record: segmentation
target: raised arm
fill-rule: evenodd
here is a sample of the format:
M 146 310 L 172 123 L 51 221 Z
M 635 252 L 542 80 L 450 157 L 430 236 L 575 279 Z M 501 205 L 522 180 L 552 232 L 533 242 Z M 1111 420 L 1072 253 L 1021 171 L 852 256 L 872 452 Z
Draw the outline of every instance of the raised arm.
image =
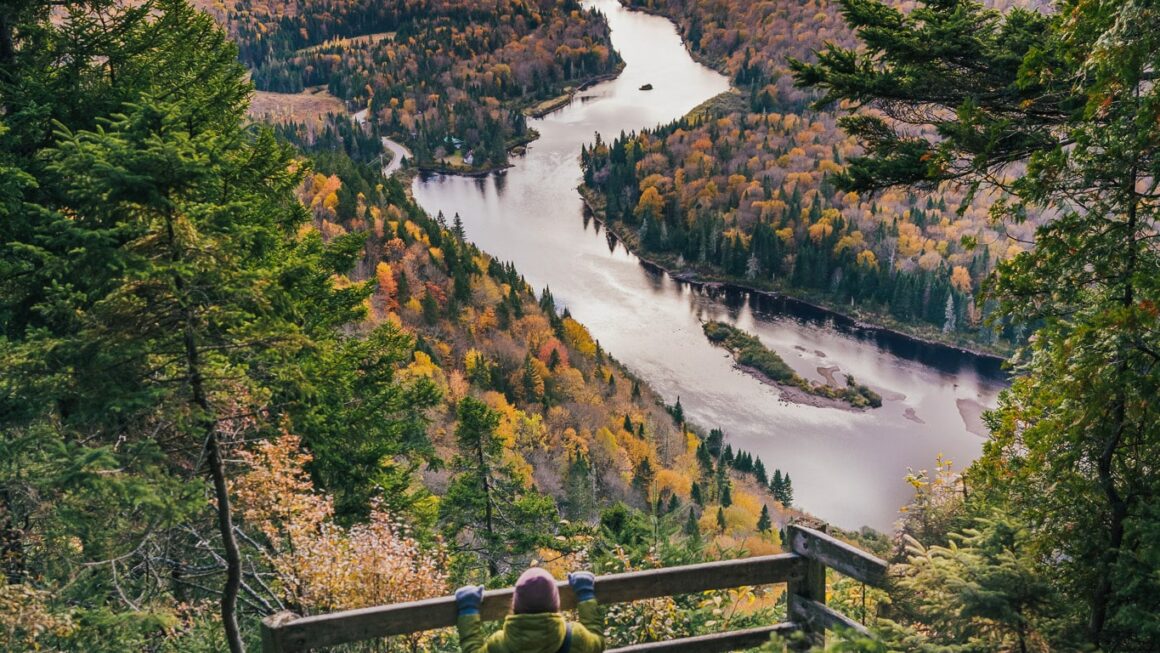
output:
M 486 642 L 481 623 L 481 619 L 479 610 L 483 595 L 483 586 L 466 586 L 458 589 L 455 594 L 458 611 L 457 626 L 461 653 L 486 653 Z
M 575 572 L 568 575 L 568 580 L 577 598 L 577 606 L 581 627 L 573 631 L 573 640 L 580 640 L 583 645 L 577 650 L 592 651 L 604 651 L 604 622 L 602 612 L 596 600 L 594 575 L 588 572 Z

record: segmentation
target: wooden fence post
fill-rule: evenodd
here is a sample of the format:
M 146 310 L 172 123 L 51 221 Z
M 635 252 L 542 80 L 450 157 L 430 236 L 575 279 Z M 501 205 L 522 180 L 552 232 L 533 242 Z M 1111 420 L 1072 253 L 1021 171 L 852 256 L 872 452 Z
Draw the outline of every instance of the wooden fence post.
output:
M 788 582 L 788 594 L 787 607 L 788 617 L 800 625 L 800 629 L 805 634 L 809 647 L 824 645 L 825 639 L 825 625 L 808 616 L 812 614 L 807 602 L 816 602 L 824 605 L 826 600 L 826 568 L 823 563 L 813 558 L 807 558 L 804 579 Z M 786 530 L 788 543 L 793 543 L 799 527 L 790 524 Z M 825 532 L 825 525 L 817 530 Z
M 277 627 L 296 619 L 297 615 L 289 611 L 282 611 L 269 616 L 262 620 L 261 625 L 261 641 L 262 653 L 287 653 L 278 636 Z

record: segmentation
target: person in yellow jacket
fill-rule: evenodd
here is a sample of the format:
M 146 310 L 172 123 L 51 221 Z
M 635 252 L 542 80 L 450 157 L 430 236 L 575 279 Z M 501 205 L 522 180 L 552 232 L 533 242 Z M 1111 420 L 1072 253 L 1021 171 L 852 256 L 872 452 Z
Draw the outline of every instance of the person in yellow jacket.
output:
M 603 619 L 595 597 L 595 577 L 589 572 L 569 573 L 568 580 L 578 602 L 579 623 L 566 621 L 560 610 L 560 601 L 555 579 L 543 569 L 531 568 L 522 574 L 515 586 L 512 603 L 512 613 L 505 618 L 503 629 L 485 638 L 479 613 L 484 588 L 480 586 L 466 586 L 458 589 L 455 594 L 458 611 L 457 624 L 461 653 L 600 653 L 604 652 Z

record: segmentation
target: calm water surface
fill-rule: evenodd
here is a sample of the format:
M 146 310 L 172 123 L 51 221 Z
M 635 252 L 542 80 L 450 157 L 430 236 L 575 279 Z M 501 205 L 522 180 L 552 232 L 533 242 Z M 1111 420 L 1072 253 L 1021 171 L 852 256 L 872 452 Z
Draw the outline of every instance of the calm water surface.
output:
M 620 133 L 671 121 L 729 86 L 726 78 L 691 60 L 671 23 L 661 18 L 626 11 L 614 0 L 588 2 L 608 15 L 614 44 L 628 65 L 618 78 L 583 91 L 570 106 L 531 123 L 542 135 L 509 171 L 482 178 L 432 176 L 415 180 L 415 197 L 428 212 L 461 213 L 469 239 L 499 259 L 512 260 L 535 289 L 550 286 L 558 304 L 568 307 L 610 353 L 657 389 L 670 404 L 679 397 L 691 422 L 724 429 L 732 446 L 760 455 L 769 470 L 779 468 L 793 477 L 797 505 L 841 526 L 889 528 L 910 492 L 903 479 L 909 468 L 930 467 L 939 452 L 963 466 L 982 452 L 977 406 L 993 406 L 1002 382 L 996 363 L 858 328 L 847 320 L 794 302 L 737 292 L 707 292 L 650 269 L 586 218 L 576 187 L 581 180 L 578 152 L 598 131 L 607 141 Z M 734 368 L 725 350 L 710 346 L 702 334 L 700 320 L 723 319 L 755 333 L 806 378 L 821 380 L 818 368 L 835 366 L 886 395 L 884 407 L 864 414 L 781 402 L 778 390 Z M 638 90 L 650 82 L 654 91 Z

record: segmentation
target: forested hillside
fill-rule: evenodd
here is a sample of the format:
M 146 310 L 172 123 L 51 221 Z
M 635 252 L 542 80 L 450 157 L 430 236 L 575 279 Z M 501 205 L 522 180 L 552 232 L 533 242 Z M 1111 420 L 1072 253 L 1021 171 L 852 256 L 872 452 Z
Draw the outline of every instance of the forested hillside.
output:
M 834 112 L 810 107 L 814 93 L 795 87 L 788 65 L 791 59 L 812 59 L 812 52 L 830 41 L 848 48 L 856 42 L 836 2 L 746 2 L 675 0 L 639 0 L 627 4 L 673 18 L 694 55 L 729 75 L 740 95 L 726 95 L 672 124 L 594 144 L 582 154 L 591 202 L 631 244 L 669 268 L 809 297 L 866 319 L 938 339 L 1002 349 L 1027 335 L 1019 326 L 986 324 L 997 308 L 993 302 L 976 302 L 980 287 L 999 262 L 1031 247 L 1036 220 L 1016 224 L 994 223 L 988 213 L 995 196 L 949 185 L 926 189 L 889 189 L 873 196 L 841 190 L 835 182 L 852 156 L 862 153 L 858 140 L 844 133 Z
M 721 431 L 699 432 L 606 354 L 581 324 L 556 310 L 549 290 L 533 291 L 514 269 L 464 242 L 457 217 L 427 216 L 406 196 L 402 185 L 337 149 L 306 156 L 244 118 L 251 90 L 234 48 L 212 20 L 180 0 L 141 3 L 82 3 L 54 16 L 49 1 L 3 17 L 14 49 L 0 58 L 3 109 L 0 127 L 0 500 L 0 651 L 216 651 L 256 646 L 258 618 L 284 608 L 304 614 L 442 595 L 465 581 L 502 585 L 534 560 L 561 571 L 582 566 L 604 572 L 778 550 L 778 526 L 792 501 L 792 479 L 773 465 L 727 446 Z M 726 627 L 713 611 L 730 610 L 733 626 L 773 618 L 777 592 L 655 600 L 611 613 L 610 641 L 624 643 Z M 451 650 L 455 641 L 441 633 L 432 639 L 388 643 L 387 650 Z
M 409 144 L 421 166 L 478 169 L 505 165 L 508 149 L 535 137 L 527 128 L 522 109 L 561 94 L 580 83 L 616 71 L 621 61 L 609 44 L 607 23 L 598 13 L 583 10 L 576 0 L 431 1 L 369 2 L 365 1 L 299 0 L 214 2 L 203 0 L 199 4 L 218 17 L 239 44 L 241 59 L 251 71 L 258 90 L 292 94 L 311 87 L 324 87 L 353 111 L 370 108 L 369 117 L 379 132 Z M 297 126 L 297 142 L 312 143 L 319 129 L 303 121 Z M 379 152 L 373 146 L 349 147 L 348 151 L 365 161 Z M 343 130 L 346 124 L 334 124 L 330 129 Z

